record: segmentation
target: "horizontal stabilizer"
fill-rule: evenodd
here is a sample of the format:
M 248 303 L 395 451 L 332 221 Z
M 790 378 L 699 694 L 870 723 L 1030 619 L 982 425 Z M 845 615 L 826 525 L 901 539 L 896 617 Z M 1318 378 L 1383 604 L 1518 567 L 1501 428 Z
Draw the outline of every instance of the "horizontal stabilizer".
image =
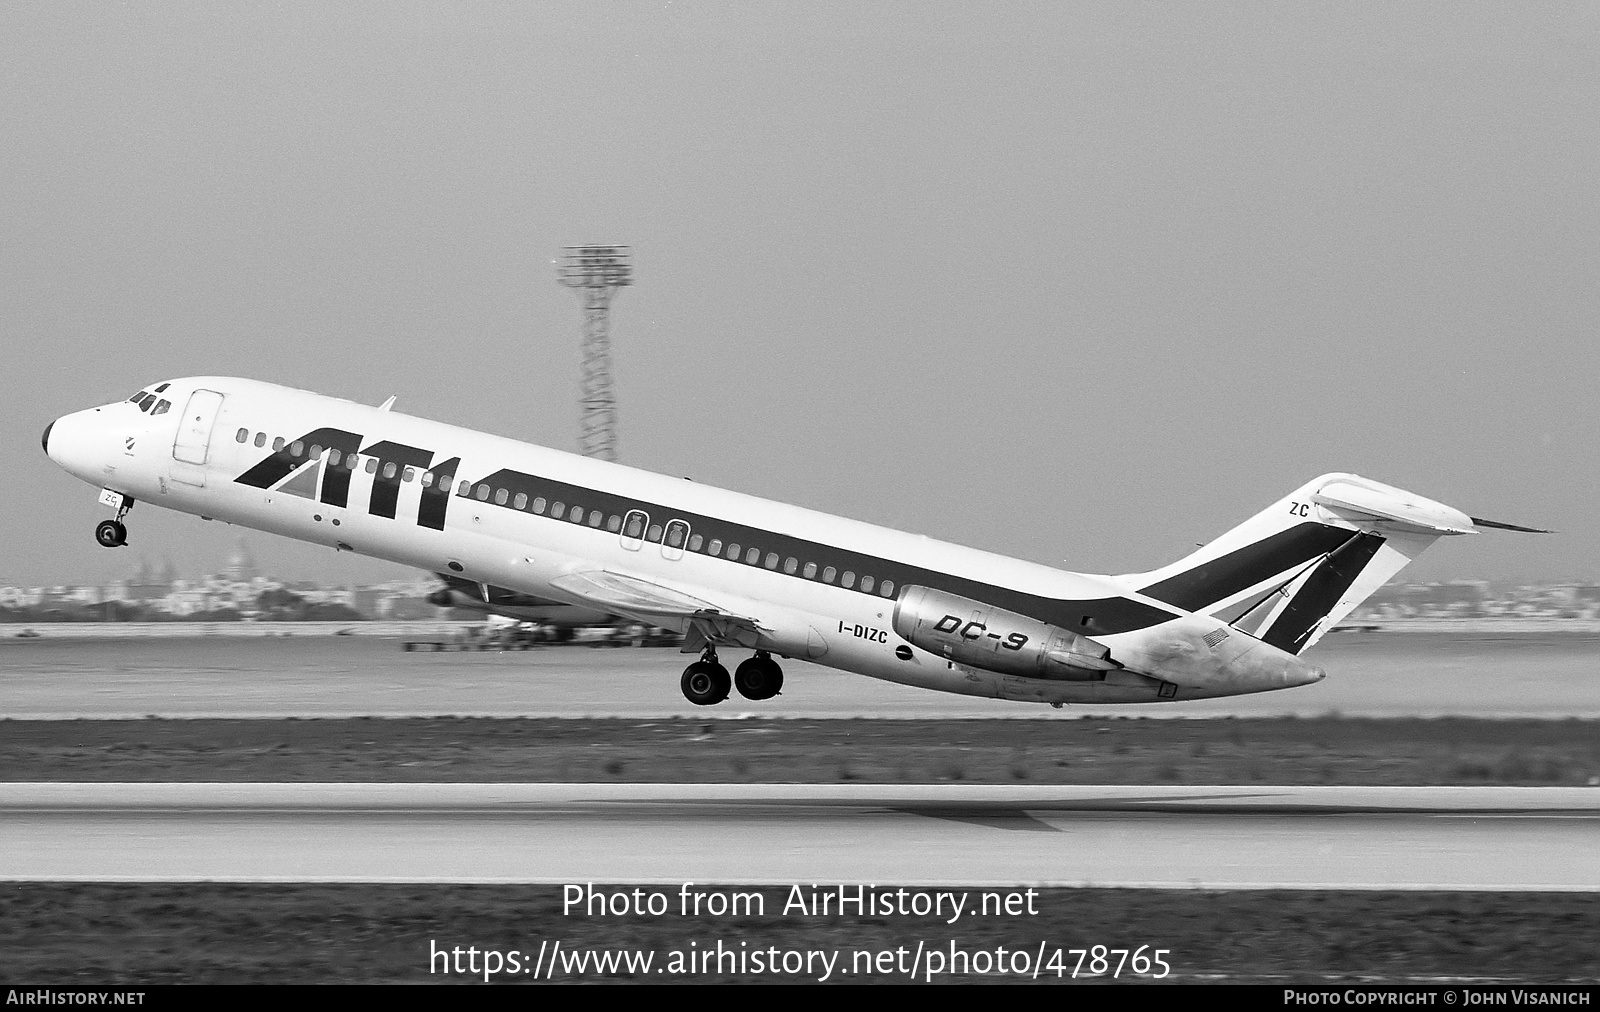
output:
M 1556 533 L 1553 531 L 1522 526 L 1473 517 L 1471 521 L 1475 526 L 1480 527 L 1527 533 L 1549 534 Z
M 1391 487 L 1369 482 L 1335 481 L 1324 486 L 1311 496 L 1312 501 L 1322 506 L 1354 512 L 1404 525 L 1419 530 L 1445 535 L 1471 534 L 1477 533 L 1470 518 L 1459 511 L 1434 501 Z

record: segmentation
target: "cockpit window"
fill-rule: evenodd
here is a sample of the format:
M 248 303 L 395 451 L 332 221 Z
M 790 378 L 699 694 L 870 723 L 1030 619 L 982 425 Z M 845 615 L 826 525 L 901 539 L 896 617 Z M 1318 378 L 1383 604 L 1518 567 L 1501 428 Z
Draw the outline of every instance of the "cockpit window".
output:
M 158 394 L 163 393 L 170 385 L 170 383 L 163 383 L 154 388 L 154 392 Z
M 152 416 L 166 413 L 170 408 L 171 402 L 165 399 L 161 399 L 155 405 L 151 412 Z
M 139 405 L 141 412 L 148 412 L 157 399 L 154 394 L 147 394 L 140 400 Z
M 129 402 L 137 403 L 146 395 L 146 391 L 142 390 L 142 389 L 129 398 Z

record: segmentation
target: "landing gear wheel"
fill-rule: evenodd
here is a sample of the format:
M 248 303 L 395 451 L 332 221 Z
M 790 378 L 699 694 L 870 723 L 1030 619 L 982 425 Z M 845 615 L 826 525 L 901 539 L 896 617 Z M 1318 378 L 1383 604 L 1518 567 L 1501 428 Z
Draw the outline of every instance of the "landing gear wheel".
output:
M 98 543 L 104 548 L 113 548 L 125 545 L 127 541 L 127 533 L 125 525 L 116 520 L 106 520 L 99 523 L 96 528 L 95 537 Z
M 726 668 L 713 661 L 702 660 L 693 663 L 684 670 L 681 682 L 682 692 L 689 701 L 697 705 L 713 705 L 726 699 L 731 689 L 731 680 Z
M 740 664 L 736 670 L 734 683 L 741 694 L 750 700 L 766 700 L 780 693 L 783 683 L 783 674 L 781 668 L 766 651 L 759 651 L 756 655 Z

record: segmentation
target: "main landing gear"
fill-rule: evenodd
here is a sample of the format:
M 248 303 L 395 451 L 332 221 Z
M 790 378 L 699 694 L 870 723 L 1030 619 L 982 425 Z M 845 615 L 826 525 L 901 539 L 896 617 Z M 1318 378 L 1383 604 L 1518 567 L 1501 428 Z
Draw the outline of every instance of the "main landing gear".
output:
M 771 657 L 767 651 L 761 650 L 737 667 L 734 682 L 740 693 L 750 700 L 763 700 L 771 698 L 780 692 L 783 682 L 782 669 Z
M 726 668 L 719 663 L 714 645 L 707 645 L 701 659 L 689 665 L 683 672 L 681 688 L 686 698 L 695 705 L 713 705 L 726 699 L 736 685 L 740 694 L 751 700 L 768 699 L 778 694 L 783 684 L 782 670 L 767 651 L 761 650 L 738 666 L 735 676 L 731 678 Z
M 97 526 L 95 532 L 96 541 L 104 548 L 114 548 L 127 545 L 127 529 L 122 521 L 132 507 L 134 501 L 132 497 L 122 496 L 115 519 L 101 521 Z

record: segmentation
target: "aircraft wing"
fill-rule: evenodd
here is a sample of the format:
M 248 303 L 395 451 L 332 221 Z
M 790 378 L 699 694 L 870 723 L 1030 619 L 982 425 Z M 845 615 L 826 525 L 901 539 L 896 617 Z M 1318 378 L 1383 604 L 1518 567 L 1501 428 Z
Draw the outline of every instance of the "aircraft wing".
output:
M 755 648 L 763 632 L 771 631 L 750 617 L 732 613 L 690 593 L 637 577 L 604 570 L 584 570 L 551 580 L 550 587 L 601 609 L 651 622 L 661 619 L 687 620 L 691 630 L 683 651 L 698 650 L 696 632 L 700 641 Z

